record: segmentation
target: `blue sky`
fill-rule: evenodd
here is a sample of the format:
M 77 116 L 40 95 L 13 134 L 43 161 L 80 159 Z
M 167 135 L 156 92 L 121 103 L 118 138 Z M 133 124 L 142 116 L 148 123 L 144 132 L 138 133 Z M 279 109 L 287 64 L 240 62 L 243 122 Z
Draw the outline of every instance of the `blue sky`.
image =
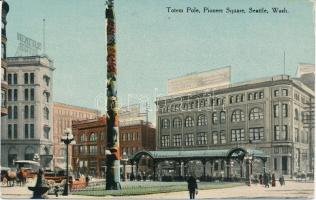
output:
M 239 82 L 283 73 L 283 52 L 286 51 L 286 73 L 293 76 L 299 63 L 314 63 L 314 17 L 312 3 L 307 0 L 272 0 L 268 1 L 256 0 L 179 0 L 175 1 L 167 0 L 139 0 L 135 1 L 125 0 L 115 0 L 115 10 L 117 21 L 117 53 L 119 85 L 118 89 L 119 99 L 122 105 L 139 101 L 143 103 L 148 99 L 150 106 L 154 106 L 153 102 L 156 95 L 165 95 L 167 90 L 167 80 L 188 73 L 208 70 L 228 65 L 232 66 L 232 82 Z M 7 0 L 10 6 L 10 11 L 7 18 L 8 56 L 14 56 L 18 45 L 16 37 L 17 31 L 42 43 L 42 19 L 46 18 L 46 52 L 54 61 L 55 70 L 54 77 L 54 101 L 104 110 L 104 103 L 106 71 L 106 57 L 104 25 L 104 16 L 105 0 Z M 196 7 L 202 11 L 204 7 L 220 9 L 232 8 L 248 10 L 249 7 L 258 8 L 267 8 L 269 14 L 211 14 L 167 13 L 167 6 L 179 9 L 189 7 Z M 287 8 L 288 14 L 272 14 L 271 7 Z M 150 119 L 154 120 L 155 113 L 150 111 Z

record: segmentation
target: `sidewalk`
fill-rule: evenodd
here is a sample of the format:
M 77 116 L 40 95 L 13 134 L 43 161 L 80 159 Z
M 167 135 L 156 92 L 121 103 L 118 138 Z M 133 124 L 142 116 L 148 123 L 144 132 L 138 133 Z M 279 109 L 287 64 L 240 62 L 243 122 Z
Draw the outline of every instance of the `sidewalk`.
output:
M 304 182 L 288 181 L 285 186 L 280 187 L 278 183 L 276 187 L 265 188 L 261 185 L 241 186 L 230 188 L 220 189 L 204 190 L 200 190 L 196 198 L 199 199 L 216 199 L 225 198 L 232 199 L 230 198 L 239 199 L 250 199 L 267 198 L 271 199 L 300 198 L 305 198 L 312 199 L 314 196 L 314 183 L 310 182 Z M 184 191 L 182 192 L 164 193 L 147 195 L 115 197 L 107 196 L 103 197 L 87 196 L 80 196 L 76 195 L 62 196 L 56 197 L 52 195 L 49 195 L 49 198 L 56 199 L 56 198 L 61 199 L 93 199 L 91 198 L 97 199 L 101 198 L 112 199 L 155 199 L 159 200 L 164 199 L 188 199 L 188 192 Z M 4 198 L 15 199 L 28 198 L 28 199 L 32 196 L 32 192 L 27 189 L 27 187 L 1 187 L 1 197 Z

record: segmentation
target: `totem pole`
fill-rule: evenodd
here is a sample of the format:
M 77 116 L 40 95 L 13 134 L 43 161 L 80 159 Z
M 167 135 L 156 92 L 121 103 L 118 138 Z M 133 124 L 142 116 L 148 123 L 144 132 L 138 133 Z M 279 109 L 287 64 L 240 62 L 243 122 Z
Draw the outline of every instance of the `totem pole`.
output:
M 117 81 L 116 57 L 115 38 L 115 20 L 113 8 L 114 6 L 114 0 L 108 0 L 107 3 L 108 8 L 106 10 L 107 25 L 106 29 L 107 35 L 107 125 L 107 150 L 109 150 L 106 156 L 106 190 L 117 190 L 121 189 L 120 182 L 120 160 L 119 137 L 119 130 L 118 125 L 119 123 L 118 116 L 117 85 L 116 87 Z

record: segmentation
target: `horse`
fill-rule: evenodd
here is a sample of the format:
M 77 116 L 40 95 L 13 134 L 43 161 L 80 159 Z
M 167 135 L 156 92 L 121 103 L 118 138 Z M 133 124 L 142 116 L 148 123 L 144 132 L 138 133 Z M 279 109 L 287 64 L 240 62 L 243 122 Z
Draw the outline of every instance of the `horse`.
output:
M 13 170 L 9 170 L 7 171 L 6 172 L 4 177 L 6 180 L 8 188 L 9 187 L 13 187 L 16 180 L 16 172 L 12 171 Z
M 15 182 L 19 183 L 20 187 L 21 186 L 25 185 L 27 177 L 27 173 L 28 174 L 26 170 L 20 169 L 17 173 L 17 181 Z

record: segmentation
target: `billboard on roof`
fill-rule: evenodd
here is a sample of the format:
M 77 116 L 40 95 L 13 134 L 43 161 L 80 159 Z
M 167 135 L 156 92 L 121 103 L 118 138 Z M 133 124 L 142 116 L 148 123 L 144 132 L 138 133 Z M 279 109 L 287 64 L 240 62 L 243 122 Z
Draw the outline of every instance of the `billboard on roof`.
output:
M 230 83 L 231 72 L 231 68 L 229 65 L 228 67 L 224 67 L 212 70 L 187 75 L 168 80 L 168 95 L 173 95 L 190 92 L 194 91 L 199 90 L 214 88 L 220 88 L 228 86 Z

